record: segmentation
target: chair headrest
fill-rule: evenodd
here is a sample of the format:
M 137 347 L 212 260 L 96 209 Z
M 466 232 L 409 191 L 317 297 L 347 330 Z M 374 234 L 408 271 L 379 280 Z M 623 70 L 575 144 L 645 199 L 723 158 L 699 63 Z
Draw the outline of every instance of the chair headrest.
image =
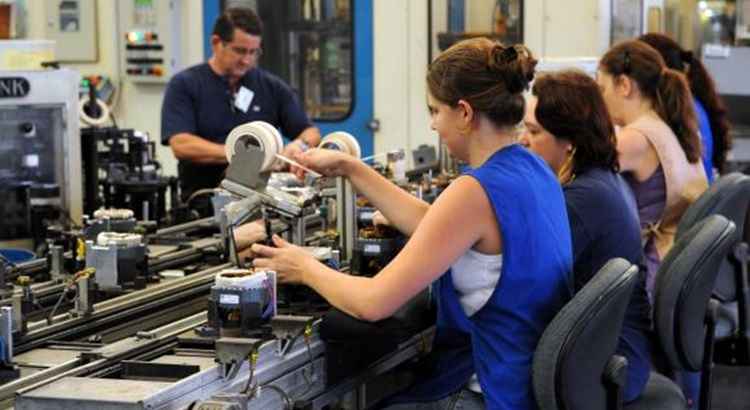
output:
M 533 364 L 533 384 L 537 403 L 542 410 L 573 409 L 600 409 L 606 407 L 606 392 L 602 377 L 606 365 L 616 349 L 626 309 L 638 276 L 638 268 L 623 259 L 619 258 L 610 261 L 568 302 L 547 327 L 536 349 Z
M 746 222 L 750 205 L 750 177 L 740 173 L 731 173 L 721 177 L 688 208 L 679 223 L 676 239 L 680 238 L 694 225 L 710 215 L 717 214 L 722 215 L 734 223 L 736 227 L 738 237 L 743 238 L 750 233 L 745 231 Z M 714 289 L 714 296 L 723 302 L 730 302 L 736 300 L 737 294 L 735 274 L 736 265 L 732 263 L 730 254 L 718 267 L 719 272 Z
M 673 369 L 695 371 L 700 370 L 704 345 L 704 322 L 706 307 L 713 290 L 718 273 L 717 269 L 737 240 L 735 224 L 721 215 L 711 215 L 693 226 L 676 242 L 663 261 L 657 273 L 654 300 L 654 322 L 661 347 Z

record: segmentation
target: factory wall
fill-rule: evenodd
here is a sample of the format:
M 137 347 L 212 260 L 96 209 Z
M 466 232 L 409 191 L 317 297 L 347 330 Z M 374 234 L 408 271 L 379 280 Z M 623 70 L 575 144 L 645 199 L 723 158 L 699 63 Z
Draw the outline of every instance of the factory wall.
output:
M 403 147 L 410 150 L 421 144 L 437 144 L 437 136 L 429 127 L 424 76 L 429 56 L 428 43 L 428 15 L 427 0 L 375 0 L 374 5 L 374 102 L 375 118 L 380 120 L 381 128 L 374 136 L 375 152 Z M 571 2 L 560 2 L 548 0 L 526 0 L 525 5 L 525 36 L 527 45 L 538 55 L 547 57 L 596 56 L 608 47 L 608 39 L 603 35 L 605 22 L 600 16 L 608 14 L 607 0 L 590 0 Z M 105 74 L 120 86 L 121 94 L 115 110 L 118 126 L 147 131 L 157 142 L 160 137 L 160 109 L 165 85 L 148 85 L 119 82 L 117 53 L 119 40 L 116 29 L 116 11 L 111 0 L 97 0 L 97 14 L 99 61 L 95 63 L 71 65 L 83 74 Z M 202 0 L 184 0 L 183 12 L 184 26 L 183 38 L 190 46 L 186 48 L 185 64 L 189 65 L 203 61 L 202 29 L 194 29 L 202 20 Z M 479 27 L 491 24 L 490 13 L 493 2 L 488 0 L 467 0 L 466 19 L 467 27 Z M 46 19 L 45 1 L 28 1 L 29 38 L 44 39 Z M 446 30 L 447 25 L 446 0 L 433 0 L 432 33 Z M 169 149 L 158 145 L 157 156 L 162 163 L 166 174 L 176 174 L 176 162 Z M 432 56 L 437 54 L 437 41 L 433 41 Z

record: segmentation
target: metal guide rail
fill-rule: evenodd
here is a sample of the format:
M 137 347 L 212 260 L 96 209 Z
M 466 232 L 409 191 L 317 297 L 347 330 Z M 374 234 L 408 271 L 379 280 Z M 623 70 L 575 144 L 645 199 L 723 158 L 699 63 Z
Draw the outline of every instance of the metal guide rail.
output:
M 145 332 L 101 348 L 80 352 L 74 359 L 60 364 L 45 381 L 34 384 L 27 384 L 16 393 L 15 409 L 155 409 L 288 409 L 292 408 L 321 409 L 336 403 L 348 408 L 363 408 L 368 402 L 363 387 L 400 364 L 418 357 L 426 352 L 432 330 L 425 330 L 399 345 L 395 351 L 376 361 L 363 372 L 336 384 L 329 384 L 326 378 L 325 344 L 319 337 L 320 320 L 309 316 L 278 316 L 272 320 L 270 329 L 256 338 L 208 338 L 200 336 L 193 330 L 205 321 L 205 313 L 150 332 Z
M 94 304 L 90 313 L 86 315 L 72 315 L 68 313 L 62 313 L 53 317 L 51 322 L 44 320 L 29 323 L 26 333 L 17 336 L 14 340 L 16 347 L 15 351 L 19 353 L 44 344 L 51 340 L 69 340 L 94 329 L 99 329 L 126 321 L 136 319 L 145 312 L 155 309 L 163 309 L 171 304 L 188 297 L 198 297 L 205 296 L 213 283 L 215 273 L 229 266 L 228 264 L 222 264 L 182 278 L 166 281 L 147 288 Z
M 14 307 L 14 329 L 24 329 L 23 333 L 44 327 L 44 322 L 50 326 L 59 321 L 60 314 L 76 307 L 71 305 L 80 299 L 82 289 L 74 289 L 72 282 L 75 276 L 59 274 L 55 275 L 49 269 L 51 280 L 31 284 L 29 278 L 23 278 L 24 282 L 4 292 L 5 298 L 0 299 L 0 305 Z M 221 238 L 206 238 L 204 239 L 191 239 L 174 245 L 166 244 L 158 244 L 148 245 L 148 271 L 144 273 L 143 288 L 148 289 L 169 281 L 157 274 L 168 269 L 189 269 L 182 274 L 187 276 L 205 266 L 220 263 Z M 126 294 L 130 294 L 140 291 L 138 287 L 113 291 L 97 288 L 90 289 L 91 295 L 85 302 L 91 305 Z M 46 275 L 48 262 L 42 258 L 33 263 L 19 266 L 19 270 L 30 267 Z M 83 311 L 91 308 L 81 306 L 78 310 Z M 107 275 L 106 270 L 99 273 Z M 81 311 L 78 316 L 85 316 Z

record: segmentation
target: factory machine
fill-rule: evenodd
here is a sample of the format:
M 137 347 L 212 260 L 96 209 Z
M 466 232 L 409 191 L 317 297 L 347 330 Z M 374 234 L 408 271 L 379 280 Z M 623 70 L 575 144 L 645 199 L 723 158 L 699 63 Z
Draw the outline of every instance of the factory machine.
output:
M 252 270 L 235 247 L 233 229 L 259 217 L 268 233 L 278 233 L 307 249 L 328 266 L 366 275 L 352 264 L 360 234 L 355 194 L 344 179 L 310 176 L 302 185 L 288 174 L 271 173 L 282 147 L 277 131 L 266 124 L 252 123 L 234 129 L 226 147 L 230 165 L 215 201 L 216 217 L 160 229 L 138 218 L 131 209 L 103 209 L 84 219 L 82 229 L 49 232 L 49 257 L 14 266 L 16 285 L 8 289 L 7 303 L 0 314 L 0 334 L 6 347 L 0 369 L 0 407 L 46 409 L 77 408 L 168 409 L 325 408 L 335 404 L 347 408 L 362 408 L 393 392 L 396 385 L 388 384 L 395 368 L 428 352 L 432 333 L 428 294 L 421 295 L 391 319 L 377 324 L 362 323 L 330 307 L 312 291 L 300 286 L 277 285 L 274 272 Z M 337 132 L 325 137 L 321 146 L 360 156 L 354 137 Z M 384 251 L 370 255 L 384 260 L 393 255 Z M 426 179 L 411 187 L 419 192 Z
M 81 222 L 82 204 L 78 107 L 78 93 L 79 73 L 66 69 L 45 71 L 3 71 L 0 81 L 0 213 L 5 218 L 0 226 L 0 242 L 25 240 L 29 246 L 32 238 L 44 236 L 45 221 L 54 221 L 60 218 Z

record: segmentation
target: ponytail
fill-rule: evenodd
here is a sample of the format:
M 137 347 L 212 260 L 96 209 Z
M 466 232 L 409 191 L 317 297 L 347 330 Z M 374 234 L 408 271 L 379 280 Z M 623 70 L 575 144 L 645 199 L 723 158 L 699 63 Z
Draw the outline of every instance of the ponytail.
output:
M 730 125 L 727 116 L 727 109 L 720 97 L 718 96 L 714 82 L 699 58 L 695 57 L 692 52 L 683 49 L 673 38 L 661 33 L 649 33 L 640 36 L 639 40 L 651 46 L 659 52 L 668 67 L 686 74 L 692 95 L 702 104 L 707 114 L 713 139 L 713 147 L 712 160 L 713 166 L 723 173 L 726 167 L 726 156 L 732 145 L 731 136 L 729 132 Z
M 689 162 L 694 163 L 701 159 L 701 144 L 692 97 L 685 78 L 681 73 L 668 68 L 663 70 L 659 83 L 654 104 L 655 111 L 670 127 L 676 136 Z
M 713 165 L 720 173 L 724 173 L 726 168 L 726 160 L 727 154 L 732 146 L 732 140 L 729 132 L 730 126 L 727 116 L 727 110 L 723 102 L 717 94 L 714 82 L 699 59 L 692 59 L 690 63 L 687 75 L 691 90 L 693 94 L 703 106 L 708 116 L 713 139 L 713 150 L 712 159 Z
M 611 48 L 602 58 L 600 62 L 600 68 L 614 76 L 625 75 L 637 84 L 639 90 L 652 104 L 659 117 L 671 128 L 690 163 L 697 163 L 701 158 L 701 145 L 696 116 L 691 93 L 684 75 L 678 71 L 667 67 L 663 58 L 658 51 L 645 42 L 637 40 L 628 40 L 620 43 Z

